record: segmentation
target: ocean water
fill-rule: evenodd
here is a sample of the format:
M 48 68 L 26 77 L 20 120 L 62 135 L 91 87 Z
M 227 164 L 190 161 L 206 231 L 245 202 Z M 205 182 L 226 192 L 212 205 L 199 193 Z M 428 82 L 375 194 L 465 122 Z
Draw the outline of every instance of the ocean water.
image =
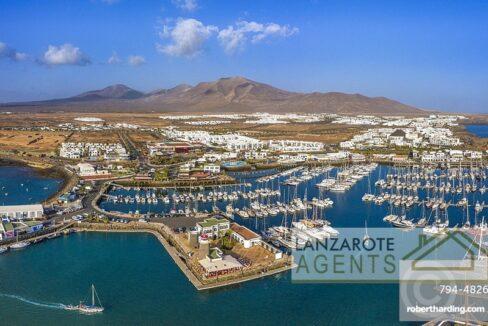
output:
M 398 286 L 393 284 L 295 284 L 290 281 L 290 273 L 285 273 L 221 289 L 199 292 L 189 282 L 154 236 L 149 234 L 91 233 L 79 233 L 55 239 L 15 252 L 11 252 L 0 256 L 0 316 L 2 325 L 198 325 L 202 324 L 223 325 L 352 325 L 356 324 L 373 325 L 398 325 Z M 88 299 L 89 289 L 93 282 L 106 311 L 99 315 L 83 315 L 76 312 L 63 310 L 61 305 L 74 304 L 83 299 Z
M 467 125 L 466 128 L 469 132 L 474 134 L 479 137 L 484 138 L 488 138 L 488 125 Z
M 27 167 L 4 166 L 0 166 L 0 206 L 5 205 L 16 205 L 38 203 L 46 199 L 58 190 L 62 183 L 61 179 L 48 178 L 38 175 L 34 169 Z
M 149 234 L 115 233 L 80 233 L 62 237 L 31 246 L 21 251 L 12 251 L 0 256 L 0 325 L 194 325 L 198 324 L 233 325 L 269 325 L 273 324 L 296 325 L 398 325 L 399 293 L 397 284 L 293 284 L 289 272 L 221 289 L 199 292 L 193 287 L 154 236 Z M 324 212 L 334 227 L 364 227 L 364 221 L 368 219 L 368 227 L 388 226 L 381 220 L 388 212 L 388 205 L 378 206 L 360 201 L 362 196 L 380 175 L 385 175 L 390 169 L 383 166 L 372 173 L 371 179 L 365 178 L 344 194 L 323 194 L 334 200 L 334 206 Z M 107 310 L 102 314 L 90 316 L 64 310 L 63 305 L 77 303 L 88 298 L 91 283 L 96 285 L 101 301 Z M 169 208 L 161 204 L 133 206 L 103 202 L 105 209 L 163 211 Z M 270 225 L 282 223 L 282 215 L 274 218 L 237 220 L 241 223 L 258 230 Z M 321 195 L 313 183 L 319 182 L 320 178 L 298 187 L 297 196 L 304 197 L 305 187 L 309 198 Z M 451 225 L 463 221 L 464 215 L 459 208 L 451 207 L 449 211 Z M 469 194 L 471 203 L 478 199 L 488 202 L 487 193 L 483 197 L 479 194 Z M 282 189 L 284 199 L 294 195 L 294 191 Z M 421 213 L 417 208 L 408 212 L 410 217 Z M 216 203 L 225 207 L 225 203 Z M 428 194 L 421 193 L 422 198 Z

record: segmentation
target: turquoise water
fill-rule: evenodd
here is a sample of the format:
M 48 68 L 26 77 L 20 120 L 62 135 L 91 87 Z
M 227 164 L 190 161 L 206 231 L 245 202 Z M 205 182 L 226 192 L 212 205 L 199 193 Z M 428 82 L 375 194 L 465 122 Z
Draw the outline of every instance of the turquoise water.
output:
M 488 125 L 467 125 L 466 128 L 468 131 L 474 134 L 479 137 L 484 138 L 488 138 Z
M 37 203 L 41 202 L 57 191 L 63 181 L 59 179 L 48 178 L 38 175 L 34 169 L 26 167 L 0 166 L 0 205 L 15 205 Z
M 17 296 L 0 296 L 0 308 L 1 324 L 6 325 L 192 325 L 200 324 L 229 325 L 275 325 L 350 325 L 360 323 L 366 325 L 398 325 L 398 285 L 294 284 L 290 282 L 290 274 L 286 273 L 223 289 L 203 292 L 196 291 L 153 235 L 148 234 L 80 233 L 44 242 L 17 252 L 11 252 L 0 256 L 0 293 Z M 60 304 L 74 304 L 88 296 L 88 290 L 91 283 L 95 285 L 106 310 L 103 314 L 88 316 L 60 309 Z

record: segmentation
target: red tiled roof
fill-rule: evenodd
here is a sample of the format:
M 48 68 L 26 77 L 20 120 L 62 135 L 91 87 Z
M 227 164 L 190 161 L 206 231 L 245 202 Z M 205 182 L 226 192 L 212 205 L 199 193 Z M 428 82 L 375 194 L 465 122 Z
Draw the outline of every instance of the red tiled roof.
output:
M 248 240 L 259 238 L 259 235 L 254 232 L 251 230 L 243 226 L 233 223 L 231 226 L 231 230 L 240 235 L 245 239 Z

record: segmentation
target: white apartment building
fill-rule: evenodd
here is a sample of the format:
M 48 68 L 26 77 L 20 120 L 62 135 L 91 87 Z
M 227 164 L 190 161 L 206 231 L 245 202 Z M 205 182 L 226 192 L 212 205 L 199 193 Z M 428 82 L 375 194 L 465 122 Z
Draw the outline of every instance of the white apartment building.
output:
M 203 167 L 203 171 L 206 172 L 213 174 L 217 174 L 221 172 L 221 170 L 220 165 L 214 164 L 205 164 Z
M 173 128 L 164 130 L 167 137 L 190 142 L 197 142 L 209 146 L 223 147 L 231 151 L 256 150 L 264 147 L 265 144 L 260 140 L 238 134 L 212 134 L 206 131 L 181 131 Z
M 85 143 L 81 142 L 77 143 L 71 142 L 61 143 L 60 151 L 59 155 L 64 158 L 77 159 L 85 158 L 86 157 L 91 159 L 120 160 L 127 160 L 129 157 L 125 148 L 119 143 Z
M 256 159 L 254 160 L 264 159 L 268 157 L 269 151 L 265 150 L 260 150 L 262 151 L 246 151 L 244 154 L 244 158 L 247 159 Z
M 324 149 L 324 144 L 320 142 L 301 141 L 293 140 L 269 140 L 268 145 L 269 149 L 274 151 L 289 152 L 311 152 L 320 151 Z

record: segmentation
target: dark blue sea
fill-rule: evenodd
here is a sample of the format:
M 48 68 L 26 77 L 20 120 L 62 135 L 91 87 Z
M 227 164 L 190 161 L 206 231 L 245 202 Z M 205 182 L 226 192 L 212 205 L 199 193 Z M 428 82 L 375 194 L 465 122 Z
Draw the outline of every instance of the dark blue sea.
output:
M 39 175 L 34 169 L 27 167 L 0 166 L 0 205 L 13 205 L 39 203 L 46 199 L 58 190 L 58 189 L 62 183 L 62 179 L 57 179 L 49 178 Z
M 488 138 L 488 125 L 467 125 L 466 128 L 467 131 L 474 134 L 479 137 L 484 138 Z

